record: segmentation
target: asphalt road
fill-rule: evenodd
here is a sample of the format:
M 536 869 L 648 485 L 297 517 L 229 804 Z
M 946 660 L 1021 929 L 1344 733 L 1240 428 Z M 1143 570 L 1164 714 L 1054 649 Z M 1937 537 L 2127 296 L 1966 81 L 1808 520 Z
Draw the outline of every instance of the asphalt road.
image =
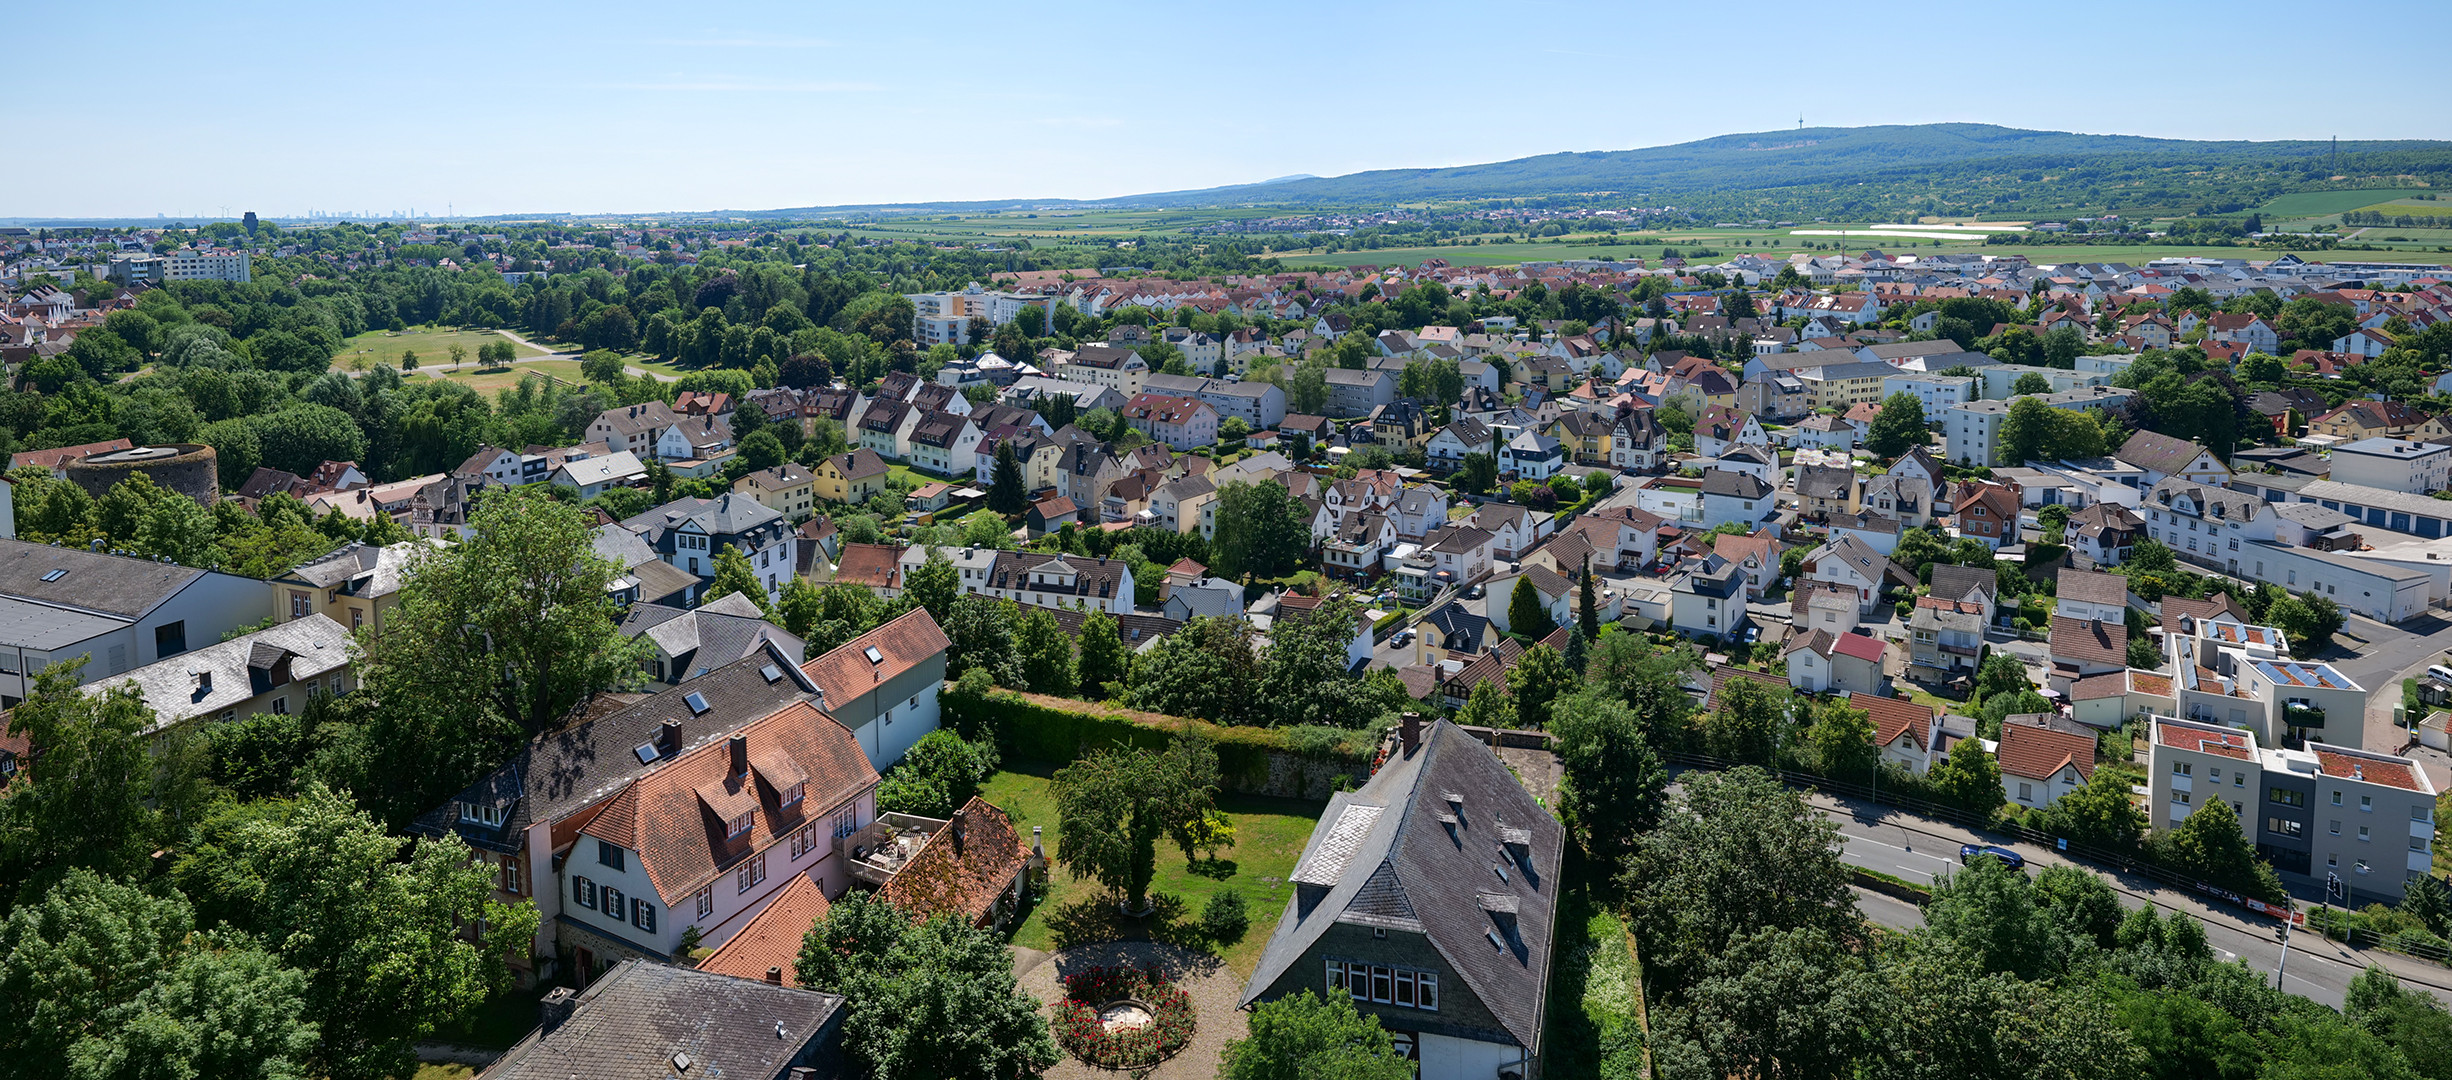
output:
M 2072 862 L 2036 845 L 2008 843 L 1895 811 L 1816 795 L 1812 800 L 1841 826 L 1843 862 L 1926 885 L 1958 864 L 1958 845 L 1979 839 L 2019 851 L 2034 868 Z M 2382 964 L 2410 985 L 2425 988 L 2452 1004 L 2452 970 L 2381 951 L 2360 951 L 2304 933 L 2293 933 L 2282 981 L 2286 990 L 2339 1009 L 2349 981 L 2370 964 Z M 2283 950 L 2277 921 L 2198 902 L 2193 896 L 2132 876 L 2104 874 L 2128 908 L 2149 904 L 2198 917 L 2221 960 L 2241 960 L 2270 979 L 2281 964 Z M 1910 903 L 1858 889 L 1859 909 L 1874 923 L 1900 929 L 1921 925 L 1921 912 Z M 2100 869 L 2076 862 L 2085 869 L 2103 874 Z

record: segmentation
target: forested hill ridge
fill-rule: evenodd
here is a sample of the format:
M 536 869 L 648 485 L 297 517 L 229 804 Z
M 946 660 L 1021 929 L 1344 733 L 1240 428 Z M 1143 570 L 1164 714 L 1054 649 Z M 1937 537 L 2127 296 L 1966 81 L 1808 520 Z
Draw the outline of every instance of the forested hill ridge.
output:
M 1626 150 L 1556 153 L 1499 162 L 1446 168 L 1373 170 L 1341 176 L 1298 178 L 1096 200 L 1084 205 L 1159 207 L 1226 205 L 1362 205 L 1393 202 L 1513 199 L 1601 200 L 1678 207 L 1728 216 L 1863 218 L 1924 213 L 2029 215 L 2102 210 L 2125 212 L 2229 212 L 2296 190 L 2452 183 L 2452 142 L 2420 140 L 2356 141 L 2199 141 L 2028 130 L 1984 124 L 1949 123 L 1793 130 L 1729 135 L 1680 144 Z M 974 209 L 1053 205 L 1067 200 L 1016 200 L 942 205 Z M 777 218 L 865 208 L 831 207 L 766 211 Z

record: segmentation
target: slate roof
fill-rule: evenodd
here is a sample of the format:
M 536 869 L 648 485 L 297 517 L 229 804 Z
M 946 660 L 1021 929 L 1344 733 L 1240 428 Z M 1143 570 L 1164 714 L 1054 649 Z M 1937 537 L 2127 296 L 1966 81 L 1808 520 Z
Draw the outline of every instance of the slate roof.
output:
M 380 597 L 395 592 L 403 581 L 407 569 L 416 557 L 439 549 L 428 543 L 403 542 L 385 546 L 374 546 L 352 543 L 296 567 L 278 580 L 298 580 L 322 589 L 336 589 L 355 597 Z
M 1818 466 L 1806 466 L 1798 470 L 1793 484 L 1796 494 L 1801 498 L 1846 500 L 1853 491 L 1856 480 L 1854 472 L 1849 469 Z
M 281 658 L 289 658 L 286 684 L 303 688 L 349 665 L 349 631 L 327 616 L 317 613 L 151 663 L 85 685 L 87 693 L 133 684 L 157 716 L 153 731 L 232 707 L 277 688 L 267 679 Z M 293 711 L 304 708 L 303 699 L 292 702 Z M 202 687 L 198 682 L 199 673 L 209 677 Z
M 806 651 L 802 640 L 767 621 L 753 600 L 741 594 L 731 593 L 691 610 L 646 603 L 634 604 L 624 614 L 619 630 L 628 638 L 643 634 L 668 656 L 699 673 L 757 654 L 770 642 L 795 664 Z
M 12 539 L 0 540 L 0 597 L 17 598 L 70 610 L 133 619 L 151 611 L 208 571 L 142 558 L 110 555 L 76 547 L 57 547 Z M 42 580 L 56 570 L 65 572 L 49 581 Z
M 2204 451 L 2204 447 L 2195 442 L 2151 431 L 2138 431 L 2130 436 L 2113 455 L 2119 461 L 2167 476 L 2180 474 Z
M 1425 615 L 1418 625 L 1438 630 L 1445 648 L 1470 654 L 1479 652 L 1490 622 L 1485 616 L 1471 612 L 1458 602 L 1452 601 Z
M 1745 499 L 1762 499 L 1770 496 L 1774 490 L 1765 480 L 1751 473 L 1714 469 L 1706 472 L 1702 478 L 1701 493 L 1707 496 L 1721 496 Z
M 556 822 L 616 795 L 628 784 L 670 763 L 675 753 L 661 750 L 653 762 L 641 763 L 633 748 L 658 740 L 665 720 L 680 722 L 681 752 L 720 742 L 731 731 L 814 694 L 816 689 L 782 653 L 770 650 L 740 660 L 604 715 L 534 737 L 513 760 L 413 821 L 408 831 L 425 836 L 456 834 L 475 847 L 498 852 L 516 850 L 521 832 L 535 822 Z M 459 819 L 459 802 L 505 808 L 504 823 L 499 828 Z M 701 712 L 687 704 L 693 694 L 708 706 Z M 763 673 L 771 665 L 778 673 L 771 681 Z
M 1489 750 L 1444 719 L 1430 725 L 1414 753 L 1393 756 L 1359 791 L 1334 794 L 1293 872 L 1297 887 L 1240 998 L 1244 1007 L 1256 1003 L 1298 963 L 1332 924 L 1355 923 L 1420 933 L 1465 985 L 1441 988 L 1450 995 L 1461 989 L 1480 1002 L 1503 1028 L 1497 1032 L 1459 1030 L 1449 1025 L 1450 1013 L 1425 1013 L 1407 1020 L 1424 1028 L 1538 1050 L 1547 991 L 1564 831 Z M 1316 971 L 1294 972 L 1297 979 L 1317 979 Z
M 1086 599 L 1111 600 L 1118 595 L 1127 566 L 1119 560 L 1032 552 L 999 552 L 987 575 L 987 586 L 998 589 L 1019 590 Z M 1031 580 L 1033 573 L 1050 568 L 1057 570 L 1070 570 L 1073 584 L 1038 583 Z
M 843 1075 L 829 1050 L 839 1026 L 844 999 L 836 995 L 635 959 L 618 964 L 578 995 L 571 1015 L 550 1026 L 540 1026 L 484 1071 L 487 1080 L 568 1080 L 572 1077 L 698 1077 L 772 1080 L 796 1063 L 819 1061 L 819 1080 Z M 688 1070 L 675 1069 L 678 1055 L 687 1055 Z

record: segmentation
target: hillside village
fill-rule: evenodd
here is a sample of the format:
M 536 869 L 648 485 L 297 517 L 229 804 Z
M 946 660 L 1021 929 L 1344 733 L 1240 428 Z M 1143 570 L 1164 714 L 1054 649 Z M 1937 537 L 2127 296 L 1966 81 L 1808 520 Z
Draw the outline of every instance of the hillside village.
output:
M 1038 268 L 871 300 L 879 332 L 761 323 L 744 361 L 661 377 L 643 331 L 561 415 L 527 426 L 441 430 L 433 407 L 355 459 L 244 416 L 28 446 L 116 422 L 18 424 L 0 506 L 0 706 L 50 716 L 63 693 L 147 710 L 130 739 L 168 746 L 312 711 L 371 739 L 372 718 L 422 685 L 393 656 L 460 655 L 431 644 L 441 581 L 518 562 L 489 529 L 568 546 L 583 594 L 557 593 L 548 613 L 583 609 L 605 624 L 585 650 L 615 660 L 568 700 L 486 704 L 523 721 L 419 758 L 395 746 L 357 806 L 387 837 L 451 847 L 480 873 L 492 911 L 532 914 L 508 927 L 506 978 L 545 1019 L 484 1074 L 542 1077 L 571 1041 L 659 1011 L 776 1012 L 759 1075 L 834 1076 L 845 987 L 803 985 L 802 941 L 831 912 L 876 898 L 988 934 L 1025 934 L 1067 863 L 1054 813 L 1019 818 L 980 784 L 1053 745 L 1058 715 L 1172 717 L 1258 733 L 1264 784 L 1227 768 L 1227 790 L 1306 801 L 1312 824 L 1224 979 L 1238 1009 L 1305 991 L 1343 990 L 1431 1075 L 1503 1075 L 1561 1051 L 1530 1004 L 1548 1000 L 1577 803 L 1565 703 L 1616 648 L 1690 659 L 1662 716 L 1735 717 L 1766 709 L 1780 732 L 1762 739 L 1696 721 L 1660 758 L 1688 778 L 1740 764 L 1795 765 L 1852 795 L 1864 789 L 1827 751 L 1801 749 L 1833 712 L 1861 714 L 1866 806 L 1888 788 L 1948 829 L 2023 829 L 2090 857 L 2114 840 L 2081 832 L 2069 807 L 2108 799 L 2147 853 L 2209 805 L 2225 803 L 2236 862 L 2163 868 L 2201 887 L 2209 921 L 2297 907 L 2399 905 L 2437 877 L 2434 812 L 2452 782 L 2452 270 L 2432 264 L 2165 258 L 2142 266 L 1883 252 L 1223 273 Z M 1 231 L 0 353 L 25 408 L 62 409 L 114 379 L 159 392 L 189 349 L 229 350 L 211 370 L 282 370 L 223 325 L 251 276 L 277 265 L 290 292 L 370 267 L 487 278 L 504 334 L 567 361 L 597 353 L 571 312 L 526 326 L 527 303 L 580 275 L 687 273 L 710 258 L 767 247 L 764 230 L 592 241 L 450 232 L 401 235 L 389 255 L 128 234 L 68 239 Z M 284 392 L 316 404 L 407 391 L 394 369 L 293 368 Z M 0 773 L 20 793 L 55 783 L 42 731 L 13 721 L 0 739 Z M 92 370 L 97 340 L 133 354 L 126 371 Z M 1445 838 L 1488 828 L 1500 862 Z

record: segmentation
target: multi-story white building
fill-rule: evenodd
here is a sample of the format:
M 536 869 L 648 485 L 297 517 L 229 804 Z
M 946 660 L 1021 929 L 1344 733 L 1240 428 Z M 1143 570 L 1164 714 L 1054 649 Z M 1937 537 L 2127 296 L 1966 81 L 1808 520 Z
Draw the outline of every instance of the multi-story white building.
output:
M 2425 494 L 2444 489 L 2452 478 L 2452 446 L 2393 438 L 2371 437 L 2333 447 L 2331 454 L 2331 481 L 2412 494 Z
M 1979 380 L 1970 376 L 1954 376 L 1926 373 L 1901 373 L 1882 378 L 1881 394 L 1884 399 L 1895 393 L 1908 393 L 1918 398 L 1928 419 L 1938 418 L 1944 409 L 1972 400 L 1977 396 L 1974 390 Z
M 2245 834 L 2278 870 L 2316 877 L 2336 875 L 2353 891 L 2349 901 L 2399 899 L 2408 881 L 2431 871 L 2435 789 L 2422 768 L 2408 758 L 2313 741 L 2296 750 L 2269 748 L 2250 730 L 2176 718 L 2155 717 L 2149 753 L 2150 823 L 2156 829 L 2174 828 L 2210 799 L 2229 800 Z
M 251 281 L 250 253 L 241 251 L 183 249 L 171 253 L 167 258 L 163 273 L 164 280 L 218 280 L 242 283 Z
M 1941 410 L 1946 456 L 1949 463 L 1987 467 L 2011 463 L 2000 460 L 1998 431 L 2014 400 L 1983 399 L 1965 402 Z M 2032 397 L 2050 407 L 2081 412 L 2092 408 L 2124 409 L 2136 392 L 2113 387 L 2091 387 Z
M 969 327 L 972 319 L 981 319 L 993 326 L 1013 321 L 1027 306 L 1046 304 L 1046 298 L 1035 295 L 992 291 L 975 282 L 960 291 L 905 295 L 914 306 L 914 338 L 923 347 L 938 344 L 972 344 Z M 1029 327 L 1033 334 L 1043 332 L 1044 327 Z

